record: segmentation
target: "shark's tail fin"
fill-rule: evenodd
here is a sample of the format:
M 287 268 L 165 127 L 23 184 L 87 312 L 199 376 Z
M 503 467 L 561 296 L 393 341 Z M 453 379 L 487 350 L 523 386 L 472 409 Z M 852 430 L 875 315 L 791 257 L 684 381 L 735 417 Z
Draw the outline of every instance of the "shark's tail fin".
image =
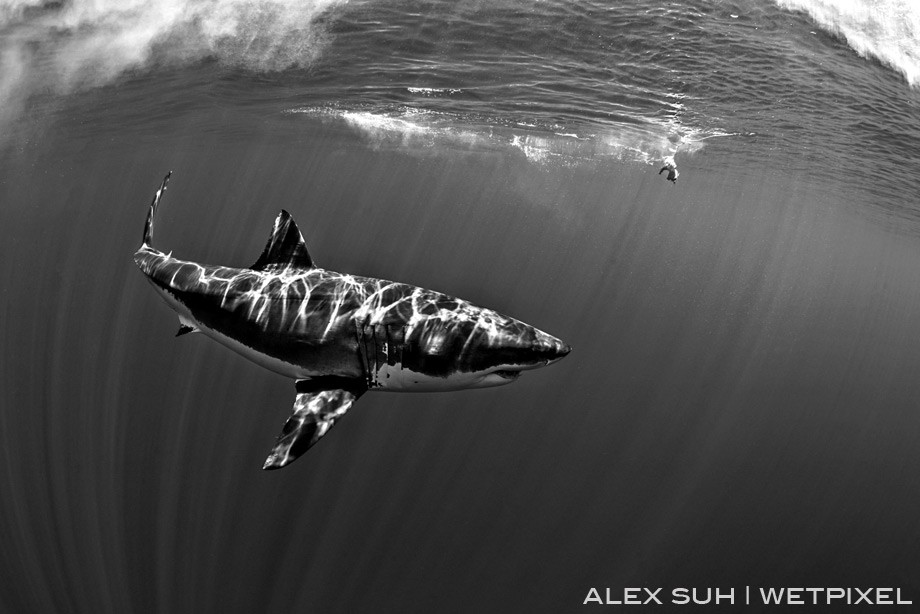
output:
M 154 218 L 157 207 L 167 187 L 171 174 L 170 170 L 164 178 L 160 187 L 155 194 L 153 199 L 150 205 L 144 229 L 144 231 L 142 247 L 149 247 L 151 242 L 152 236 Z

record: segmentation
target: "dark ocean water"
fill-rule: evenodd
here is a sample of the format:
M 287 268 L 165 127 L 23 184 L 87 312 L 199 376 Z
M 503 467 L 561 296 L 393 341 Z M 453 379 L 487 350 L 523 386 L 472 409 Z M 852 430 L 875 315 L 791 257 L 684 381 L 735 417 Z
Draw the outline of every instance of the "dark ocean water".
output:
M 909 3 L 745 2 L 224 2 L 165 0 L 58 3 L 0 0 L 0 529 L 0 612 L 563 612 L 580 610 L 590 587 L 722 587 L 874 587 L 901 587 L 903 596 L 920 604 L 920 195 L 914 179 L 920 158 L 920 12 Z M 261 472 L 261 464 L 291 408 L 293 385 L 200 336 L 174 337 L 177 321 L 132 264 L 149 199 L 167 169 L 175 172 L 157 224 L 156 246 L 186 259 L 240 266 L 254 262 L 281 207 L 295 215 L 319 266 L 432 287 L 496 309 L 557 335 L 575 348 L 565 360 L 502 388 L 439 394 L 368 394 L 322 443 L 284 471 Z M 682 171 L 675 186 L 656 173 L 669 155 Z

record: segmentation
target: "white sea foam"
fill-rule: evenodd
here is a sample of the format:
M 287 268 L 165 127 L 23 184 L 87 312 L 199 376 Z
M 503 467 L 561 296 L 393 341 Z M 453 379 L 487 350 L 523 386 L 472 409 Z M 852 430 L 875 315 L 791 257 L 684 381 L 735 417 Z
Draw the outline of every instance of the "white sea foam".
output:
M 0 121 L 14 117 L 30 95 L 36 92 L 67 93 L 108 83 L 127 71 L 145 67 L 158 62 L 187 61 L 211 56 L 224 63 L 264 71 L 309 65 L 316 59 L 326 43 L 323 29 L 315 24 L 315 17 L 344 0 L 77 0 L 63 3 L 38 0 L 0 0 Z
M 865 57 L 873 57 L 903 74 L 908 83 L 914 87 L 920 86 L 920 3 L 911 0 L 775 0 L 781 8 L 806 11 L 821 28 L 843 37 L 849 46 Z
M 668 156 L 691 155 L 703 148 L 705 139 L 722 136 L 735 136 L 724 132 L 700 130 L 683 126 L 675 119 L 637 124 L 618 124 L 583 132 L 555 125 L 549 130 L 531 122 L 511 122 L 509 126 L 468 121 L 456 115 L 409 107 L 400 107 L 389 110 L 344 110 L 332 107 L 302 107 L 287 111 L 347 125 L 376 146 L 397 147 L 436 154 L 442 151 L 475 148 L 520 153 L 529 161 L 538 164 L 559 164 L 567 166 L 612 160 L 655 165 Z
M 302 107 L 289 110 L 288 113 L 301 114 L 326 120 L 343 122 L 366 138 L 375 146 L 388 147 L 394 146 L 414 149 L 434 147 L 438 145 L 460 146 L 465 148 L 487 142 L 488 135 L 463 126 L 451 115 L 405 106 L 388 111 L 346 110 L 329 107 Z
M 424 134 L 432 132 L 431 128 L 408 119 L 414 114 L 409 113 L 401 117 L 382 115 L 366 112 L 356 112 L 346 111 L 341 113 L 341 117 L 348 123 L 360 129 L 371 132 L 397 133 L 405 135 Z
M 390 141 L 398 141 L 405 145 L 420 144 L 430 144 L 436 132 L 432 128 L 412 119 L 408 116 L 399 117 L 380 115 L 368 112 L 342 112 L 340 116 L 346 123 L 362 132 L 378 144 Z
M 418 94 L 425 96 L 438 96 L 446 94 L 451 95 L 459 93 L 463 90 L 456 88 L 439 88 L 417 87 L 409 87 L 405 88 L 411 93 Z

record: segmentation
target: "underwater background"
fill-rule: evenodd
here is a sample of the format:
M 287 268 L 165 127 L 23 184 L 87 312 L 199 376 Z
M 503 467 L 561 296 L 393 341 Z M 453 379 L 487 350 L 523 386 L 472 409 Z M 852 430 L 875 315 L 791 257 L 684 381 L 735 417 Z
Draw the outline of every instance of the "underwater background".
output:
M 581 610 L 590 588 L 671 587 L 901 587 L 902 596 L 920 604 L 920 93 L 920 8 L 911 3 L 858 1 L 616 2 L 561 0 L 298 1 L 294 0 L 0 1 L 0 612 L 564 612 Z M 435 394 L 367 394 L 324 441 L 283 471 L 262 472 L 261 465 L 292 407 L 294 385 L 199 335 L 173 338 L 179 322 L 132 263 L 151 196 L 168 170 L 174 173 L 158 217 L 155 246 L 184 259 L 241 267 L 256 261 L 280 208 L 292 212 L 319 267 L 430 287 L 496 309 L 558 336 L 575 348 L 565 360 L 499 388 Z M 669 156 L 681 172 L 676 185 L 657 173 Z

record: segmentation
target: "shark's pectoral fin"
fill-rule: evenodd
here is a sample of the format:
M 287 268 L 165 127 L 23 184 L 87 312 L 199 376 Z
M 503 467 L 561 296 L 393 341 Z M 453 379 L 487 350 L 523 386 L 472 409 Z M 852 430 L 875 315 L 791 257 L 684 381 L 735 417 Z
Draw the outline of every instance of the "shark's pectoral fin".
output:
M 301 380 L 297 382 L 297 393 L 292 414 L 285 423 L 272 450 L 262 468 L 268 470 L 282 468 L 295 460 L 325 435 L 328 431 L 348 410 L 366 389 L 363 382 L 339 378 L 322 378 L 311 380 Z

